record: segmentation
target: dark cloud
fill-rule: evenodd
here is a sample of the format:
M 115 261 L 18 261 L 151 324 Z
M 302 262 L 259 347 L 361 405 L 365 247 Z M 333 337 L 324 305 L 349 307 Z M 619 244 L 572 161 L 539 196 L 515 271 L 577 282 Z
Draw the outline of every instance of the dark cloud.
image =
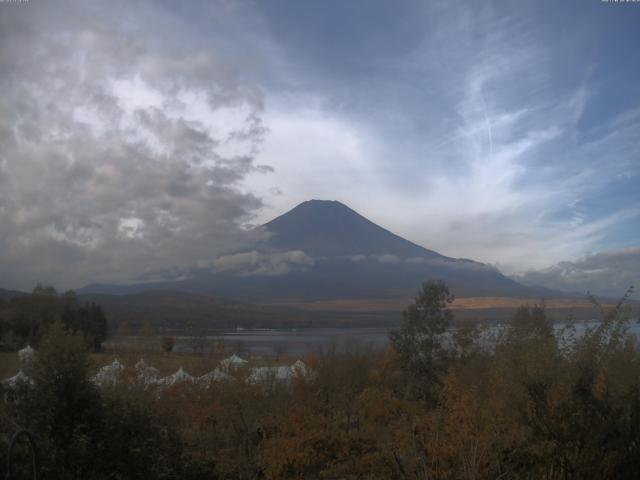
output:
M 95 281 L 127 281 L 147 272 L 206 264 L 231 247 L 241 245 L 249 235 L 240 228 L 261 205 L 261 199 L 241 189 L 240 184 L 248 173 L 269 171 L 269 167 L 253 162 L 265 132 L 262 122 L 263 99 L 260 88 L 239 78 L 231 55 L 221 54 L 214 38 L 198 38 L 188 25 L 156 4 L 31 2 L 25 5 L 2 5 L 0 20 L 0 170 L 0 264 L 3 285 L 27 288 L 39 280 L 67 288 Z M 171 41 L 181 37 L 180 45 Z
M 515 280 L 528 285 L 538 285 L 561 290 L 575 292 L 583 292 L 590 291 L 597 294 L 618 297 L 623 295 L 630 285 L 640 286 L 640 248 L 631 248 L 625 250 L 600 253 L 586 256 L 576 261 L 563 261 L 549 268 L 540 270 L 532 270 L 520 275 L 512 276 Z

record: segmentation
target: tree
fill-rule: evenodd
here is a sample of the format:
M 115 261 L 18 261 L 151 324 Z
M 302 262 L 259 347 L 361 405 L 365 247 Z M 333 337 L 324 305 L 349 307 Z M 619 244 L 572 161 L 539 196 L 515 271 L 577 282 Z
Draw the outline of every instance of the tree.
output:
M 37 347 L 45 330 L 60 317 L 60 301 L 55 289 L 38 284 L 34 289 L 31 295 L 17 296 L 10 301 L 8 319 L 7 317 L 8 328 L 15 338 L 15 347 L 18 348 L 28 343 Z
M 413 385 L 415 394 L 422 399 L 433 399 L 433 387 L 437 384 L 439 376 L 443 369 L 444 351 L 442 347 L 443 335 L 452 322 L 453 316 L 451 310 L 446 307 L 456 298 L 450 292 L 446 284 L 441 281 L 430 281 L 423 284 L 422 289 L 414 301 L 403 313 L 403 322 L 399 331 L 390 333 L 390 339 L 394 348 L 399 355 L 404 368 L 414 379 Z
M 539 305 L 535 303 L 532 307 L 526 304 L 521 306 L 517 309 L 508 325 L 507 333 L 507 342 L 526 343 L 530 341 L 546 341 L 555 339 L 552 319 L 547 315 L 544 303 Z
M 23 399 L 17 403 L 19 424 L 24 425 L 35 434 L 46 461 L 43 468 L 48 478 L 88 478 L 87 472 L 93 470 L 93 463 L 99 452 L 92 441 L 99 427 L 103 413 L 99 394 L 95 386 L 88 380 L 89 368 L 89 361 L 84 338 L 79 332 L 73 333 L 66 331 L 62 323 L 58 321 L 51 325 L 43 338 L 38 354 L 29 373 L 33 380 L 33 386 L 26 391 Z
M 79 331 L 84 335 L 88 344 L 90 344 L 95 351 L 99 351 L 108 334 L 108 326 L 106 317 L 101 307 L 97 304 L 93 302 L 81 304 L 77 301 L 77 297 L 72 290 L 59 297 L 63 305 L 61 316 L 65 326 L 69 330 L 74 332 Z
M 11 299 L 0 314 L 4 319 L 6 336 L 14 339 L 14 347 L 19 348 L 27 343 L 37 347 L 41 341 L 45 333 L 54 322 L 61 320 L 65 329 L 71 332 L 79 332 L 85 337 L 85 341 L 96 350 L 100 350 L 102 344 L 108 334 L 108 326 L 107 319 L 101 307 L 94 303 L 80 303 L 72 290 L 59 296 L 54 287 L 45 287 L 38 284 L 30 295 L 20 295 Z
M 175 345 L 175 337 L 171 336 L 163 336 L 161 340 L 161 347 L 166 353 L 170 353 L 173 349 Z
M 87 327 L 85 328 L 85 332 L 92 337 L 93 345 L 94 350 L 98 351 L 102 349 L 102 344 L 107 338 L 109 334 L 107 318 L 103 310 L 98 304 L 91 302 L 88 306 L 84 307 L 88 310 L 87 323 Z
M 7 419 L 12 430 L 18 425 L 29 430 L 35 438 L 41 461 L 41 471 L 44 477 L 54 480 L 125 478 L 185 478 L 178 475 L 182 456 L 182 444 L 169 415 L 160 415 L 153 411 L 154 401 L 146 392 L 115 386 L 98 389 L 90 380 L 91 370 L 86 339 L 79 331 L 73 332 L 65 328 L 61 321 L 55 321 L 44 336 L 37 356 L 27 371 L 33 382 L 23 384 L 9 396 L 4 396 L 0 386 L 0 411 L 0 430 L 7 431 Z M 4 447 L 4 439 L 0 438 L 0 447 Z M 13 399 L 9 405 L 7 398 Z

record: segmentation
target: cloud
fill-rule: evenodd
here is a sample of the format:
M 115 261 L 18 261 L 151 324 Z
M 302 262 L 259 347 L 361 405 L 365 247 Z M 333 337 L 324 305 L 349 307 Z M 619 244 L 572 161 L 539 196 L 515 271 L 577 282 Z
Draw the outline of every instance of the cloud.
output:
M 311 198 L 344 199 L 345 203 L 352 205 L 353 200 L 366 195 L 379 184 L 374 163 L 377 157 L 378 141 L 365 126 L 351 118 L 346 117 L 324 105 L 322 97 L 301 93 L 280 95 L 276 93 L 270 96 L 270 109 L 265 112 L 265 121 L 269 126 L 269 134 L 265 139 L 259 155 L 260 161 L 273 166 L 277 174 L 269 176 L 250 174 L 245 183 L 250 190 L 257 192 L 265 201 L 267 208 L 262 212 L 261 220 L 265 222 L 288 209 Z
M 640 248 L 630 248 L 625 250 L 598 253 L 585 256 L 575 261 L 563 261 L 545 269 L 528 271 L 520 275 L 512 276 L 515 280 L 528 285 L 540 285 L 550 288 L 573 292 L 583 292 L 590 291 L 597 294 L 618 297 L 622 296 L 630 285 L 640 286 Z
M 416 256 L 403 258 L 392 254 L 372 255 L 357 254 L 344 257 L 339 257 L 355 263 L 372 262 L 378 262 L 387 265 L 400 265 L 404 264 L 408 265 L 429 266 L 439 268 L 444 268 L 460 270 L 481 270 L 485 271 L 490 270 L 495 270 L 494 266 L 481 263 L 472 260 L 461 258 L 432 258 Z
M 252 251 L 221 256 L 215 259 L 212 264 L 214 270 L 248 276 L 271 276 L 288 274 L 293 270 L 297 268 L 303 268 L 314 265 L 314 260 L 303 252 L 299 250 L 270 253 L 259 252 L 254 250 Z
M 271 132 L 260 155 L 270 164 L 277 164 L 277 176 L 247 181 L 261 192 L 267 206 L 261 215 L 264 221 L 311 197 L 341 200 L 373 221 L 414 242 L 452 257 L 468 257 L 496 265 L 508 272 L 537 268 L 590 251 L 630 244 L 637 233 L 632 206 L 640 200 L 635 183 L 640 172 L 637 155 L 640 127 L 637 105 L 625 98 L 618 108 L 598 109 L 598 104 L 608 103 L 613 93 L 604 86 L 610 73 L 580 46 L 597 41 L 577 22 L 571 38 L 559 39 L 553 28 L 566 28 L 550 20 L 548 6 L 517 8 L 508 5 L 432 2 L 427 7 L 397 11 L 397 21 L 417 30 L 389 40 L 404 43 L 385 46 L 384 52 L 353 57 L 329 43 L 306 45 L 323 33 L 321 27 L 307 22 L 305 32 L 282 32 L 281 44 L 303 52 L 321 48 L 323 57 L 314 65 L 314 55 L 299 59 L 303 71 L 286 71 L 296 87 L 271 98 Z M 373 41 L 386 19 L 370 15 L 358 34 Z M 348 70 L 320 69 L 331 54 L 353 67 Z M 276 182 L 282 195 L 271 195 L 262 183 Z M 589 22 L 586 10 L 579 22 Z M 607 30 L 607 39 L 618 34 Z
M 0 265 L 4 284 L 28 288 L 38 281 L 51 282 L 64 289 L 96 281 L 127 281 L 147 271 L 195 266 L 255 235 L 244 232 L 242 226 L 262 205 L 260 198 L 242 189 L 241 182 L 247 175 L 268 172 L 270 168 L 255 162 L 265 131 L 263 124 L 263 93 L 258 86 L 241 78 L 233 59 L 214 38 L 197 38 L 189 24 L 149 1 L 139 6 L 116 2 L 108 6 L 94 3 L 36 2 L 14 8 L 2 8 L 0 19 L 0 108 L 4 113 L 0 119 Z M 127 22 L 117 13 L 127 9 Z M 172 42 L 171 38 L 183 38 L 183 43 Z
M 0 266 L 5 284 L 28 289 L 37 280 L 73 287 L 89 281 L 123 281 L 210 264 L 212 259 L 250 243 L 241 225 L 262 223 L 309 198 L 337 199 L 401 236 L 451 257 L 469 257 L 497 266 L 509 273 L 535 269 L 588 253 L 633 245 L 637 237 L 640 119 L 633 49 L 619 48 L 621 36 L 629 33 L 619 9 L 579 8 L 570 31 L 546 4 L 407 2 L 401 8 L 374 1 L 365 13 L 355 6 L 326 4 L 320 10 L 251 2 L 195 2 L 178 9 L 159 2 L 97 2 L 32 2 L 0 5 L 0 216 Z
M 400 262 L 400 258 L 395 255 L 391 254 L 385 254 L 377 257 L 377 259 L 380 263 L 387 264 L 395 264 L 399 262 Z

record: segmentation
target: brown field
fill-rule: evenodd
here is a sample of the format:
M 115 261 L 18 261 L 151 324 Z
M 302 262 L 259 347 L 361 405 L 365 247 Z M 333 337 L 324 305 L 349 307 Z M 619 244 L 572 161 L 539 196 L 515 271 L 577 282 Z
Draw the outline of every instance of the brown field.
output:
M 317 311 L 400 311 L 405 309 L 412 299 L 339 299 L 312 301 L 283 301 L 281 305 Z M 525 304 L 533 305 L 542 303 L 540 299 L 532 298 L 488 297 L 467 297 L 463 298 L 456 298 L 452 305 L 452 310 L 472 310 L 501 309 L 505 308 L 513 309 Z M 552 309 L 588 309 L 593 307 L 588 299 L 552 299 L 543 301 L 546 307 Z M 613 302 L 603 303 L 603 306 L 612 306 Z
M 15 375 L 20 368 L 20 364 L 17 353 L 13 352 L 2 351 L 0 354 L 0 380 L 3 380 L 12 376 Z
M 554 309 L 593 308 L 593 306 L 588 299 L 556 299 L 542 300 L 538 298 L 520 298 L 498 297 L 468 297 L 466 298 L 457 298 L 452 305 L 452 309 L 480 309 L 503 308 L 516 308 L 524 304 L 534 305 L 543 303 L 547 308 Z M 611 306 L 614 304 L 603 303 L 603 306 Z

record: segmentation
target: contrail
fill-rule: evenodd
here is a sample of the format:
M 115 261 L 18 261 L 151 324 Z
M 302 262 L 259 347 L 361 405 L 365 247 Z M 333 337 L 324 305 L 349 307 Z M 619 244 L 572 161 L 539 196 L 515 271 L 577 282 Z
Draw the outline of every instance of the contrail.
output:
M 482 103 L 484 117 L 486 126 L 488 133 L 489 138 L 490 154 L 491 156 L 493 153 L 493 149 L 492 132 L 491 123 L 488 115 L 487 110 L 485 99 L 481 88 L 480 90 L 480 95 Z

